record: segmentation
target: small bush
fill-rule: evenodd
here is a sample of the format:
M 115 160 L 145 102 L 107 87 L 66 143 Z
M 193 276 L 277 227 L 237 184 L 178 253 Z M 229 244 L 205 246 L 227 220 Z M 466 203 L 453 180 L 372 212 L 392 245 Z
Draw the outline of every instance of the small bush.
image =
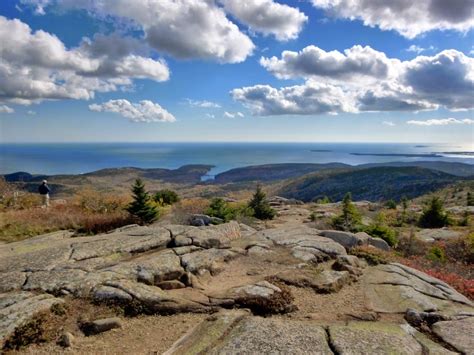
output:
M 439 246 L 433 246 L 428 252 L 426 256 L 427 258 L 428 259 L 434 262 L 444 263 L 446 260 L 446 256 L 444 250 Z
M 327 196 L 323 196 L 325 197 L 316 200 L 315 202 L 318 204 L 327 204 L 332 202 L 330 198 Z
M 392 199 L 390 200 L 388 200 L 385 204 L 386 208 L 391 209 L 396 209 L 397 207 L 397 203 Z
M 233 219 L 234 215 L 234 211 L 233 211 L 225 200 L 221 198 L 215 198 L 213 199 L 212 199 L 208 209 L 205 210 L 205 214 L 206 214 L 212 217 L 216 217 L 226 221 Z
M 157 202 L 162 205 L 172 205 L 178 202 L 179 201 L 179 197 L 177 193 L 175 191 L 167 189 L 162 189 L 164 190 L 160 190 L 154 194 L 153 199 Z
M 474 194 L 473 194 L 469 191 L 467 194 L 467 206 L 474 206 Z
M 398 240 L 395 230 L 387 226 L 385 222 L 385 217 L 383 213 L 379 213 L 377 217 L 375 222 L 368 226 L 365 231 L 373 237 L 380 238 L 384 240 L 392 247 L 397 246 Z
M 391 259 L 392 257 L 389 252 L 385 252 L 379 249 L 363 246 L 358 247 L 350 249 L 350 254 L 366 260 L 369 265 L 373 265 L 386 264 L 392 261 Z
M 396 249 L 402 256 L 407 257 L 418 255 L 418 256 L 422 255 L 426 255 L 428 251 L 428 243 L 417 238 L 416 238 L 414 229 L 410 233 L 409 237 L 403 237 L 399 238 L 399 241 L 397 245 Z

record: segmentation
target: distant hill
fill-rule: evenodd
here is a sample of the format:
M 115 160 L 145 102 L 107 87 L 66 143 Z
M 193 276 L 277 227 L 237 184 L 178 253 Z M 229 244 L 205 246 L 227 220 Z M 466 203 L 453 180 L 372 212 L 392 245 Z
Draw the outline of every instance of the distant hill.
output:
M 80 183 L 87 182 L 87 178 L 104 178 L 120 176 L 129 176 L 133 178 L 139 177 L 151 179 L 162 180 L 167 182 L 180 183 L 195 183 L 200 182 L 202 176 L 208 173 L 213 166 L 211 165 L 186 165 L 176 169 L 161 169 L 159 168 L 147 169 L 131 167 L 117 168 L 109 168 L 83 174 L 73 175 L 33 175 L 26 172 L 18 172 L 4 175 L 5 180 L 9 182 L 26 183 L 34 183 L 39 182 L 44 179 L 48 179 L 58 181 L 63 181 L 71 183 Z
M 323 171 L 306 175 L 296 179 L 291 180 L 280 188 L 279 195 L 289 198 L 294 198 L 308 202 L 326 196 L 335 201 L 341 200 L 347 192 L 351 192 L 354 200 L 361 200 L 378 201 L 392 199 L 399 200 L 403 196 L 414 198 L 446 186 L 463 178 L 442 172 L 418 167 L 373 167 L 373 168 L 332 171 Z
M 216 175 L 214 181 L 217 183 L 242 182 L 253 181 L 265 181 L 280 180 L 295 177 L 322 170 L 342 168 L 350 168 L 350 165 L 339 163 L 317 164 L 293 163 L 289 163 L 287 164 L 273 164 L 250 166 L 232 169 Z
M 377 163 L 358 165 L 357 168 L 365 168 L 381 166 L 404 167 L 409 166 L 413 166 L 436 170 L 444 172 L 453 175 L 466 177 L 470 176 L 474 176 L 474 164 L 469 164 L 454 162 L 432 161 L 418 161 L 414 162 L 399 162 Z
M 394 162 L 365 164 L 354 166 L 341 163 L 311 164 L 302 163 L 272 164 L 250 166 L 232 169 L 216 175 L 214 181 L 216 183 L 236 183 L 254 181 L 260 181 L 264 182 L 282 180 L 297 177 L 311 173 L 326 170 L 342 169 L 351 170 L 365 169 L 373 167 L 380 167 L 384 166 L 393 167 L 420 167 L 433 170 L 441 171 L 452 175 L 465 177 L 474 176 L 474 165 L 454 162 L 428 161 L 418 161 L 416 162 Z

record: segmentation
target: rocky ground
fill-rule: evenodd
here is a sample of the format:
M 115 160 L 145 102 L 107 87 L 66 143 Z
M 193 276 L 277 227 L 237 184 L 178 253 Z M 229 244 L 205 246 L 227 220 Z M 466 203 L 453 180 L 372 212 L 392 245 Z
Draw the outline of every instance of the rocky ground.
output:
M 0 245 L 0 349 L 25 353 L 61 353 L 66 346 L 71 353 L 108 353 L 227 354 L 233 353 L 402 354 L 427 354 L 474 353 L 474 306 L 468 299 L 443 282 L 401 264 L 369 265 L 347 252 L 354 246 L 365 245 L 385 249 L 389 248 L 383 241 L 361 234 L 317 230 L 304 223 L 311 212 L 303 207 L 281 203 L 277 220 L 256 229 L 234 222 L 217 226 L 199 227 L 176 225 L 128 226 L 110 233 L 89 237 L 74 237 L 68 232 L 59 232 L 14 243 Z M 46 325 L 53 336 L 48 342 L 15 350 L 18 346 L 40 339 Z

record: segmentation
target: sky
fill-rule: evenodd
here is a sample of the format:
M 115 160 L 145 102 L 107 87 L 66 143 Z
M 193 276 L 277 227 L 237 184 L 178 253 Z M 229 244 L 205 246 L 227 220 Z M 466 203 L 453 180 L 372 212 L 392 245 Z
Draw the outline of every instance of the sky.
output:
M 378 0 L 245 0 L 0 0 L 0 143 L 40 142 L 242 142 L 402 142 L 459 143 L 474 151 L 474 0 Z

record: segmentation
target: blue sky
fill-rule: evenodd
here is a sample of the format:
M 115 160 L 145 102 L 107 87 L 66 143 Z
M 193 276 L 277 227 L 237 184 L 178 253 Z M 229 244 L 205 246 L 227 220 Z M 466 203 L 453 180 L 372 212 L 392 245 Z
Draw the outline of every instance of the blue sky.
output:
M 382 1 L 372 6 L 363 1 L 345 1 L 203 0 L 86 1 L 82 0 L 1 0 L 0 10 L 0 140 L 4 142 L 164 141 L 303 141 L 326 142 L 426 142 L 461 143 L 474 150 L 474 66 L 473 15 L 468 1 L 444 2 L 425 0 L 406 5 L 404 1 Z

